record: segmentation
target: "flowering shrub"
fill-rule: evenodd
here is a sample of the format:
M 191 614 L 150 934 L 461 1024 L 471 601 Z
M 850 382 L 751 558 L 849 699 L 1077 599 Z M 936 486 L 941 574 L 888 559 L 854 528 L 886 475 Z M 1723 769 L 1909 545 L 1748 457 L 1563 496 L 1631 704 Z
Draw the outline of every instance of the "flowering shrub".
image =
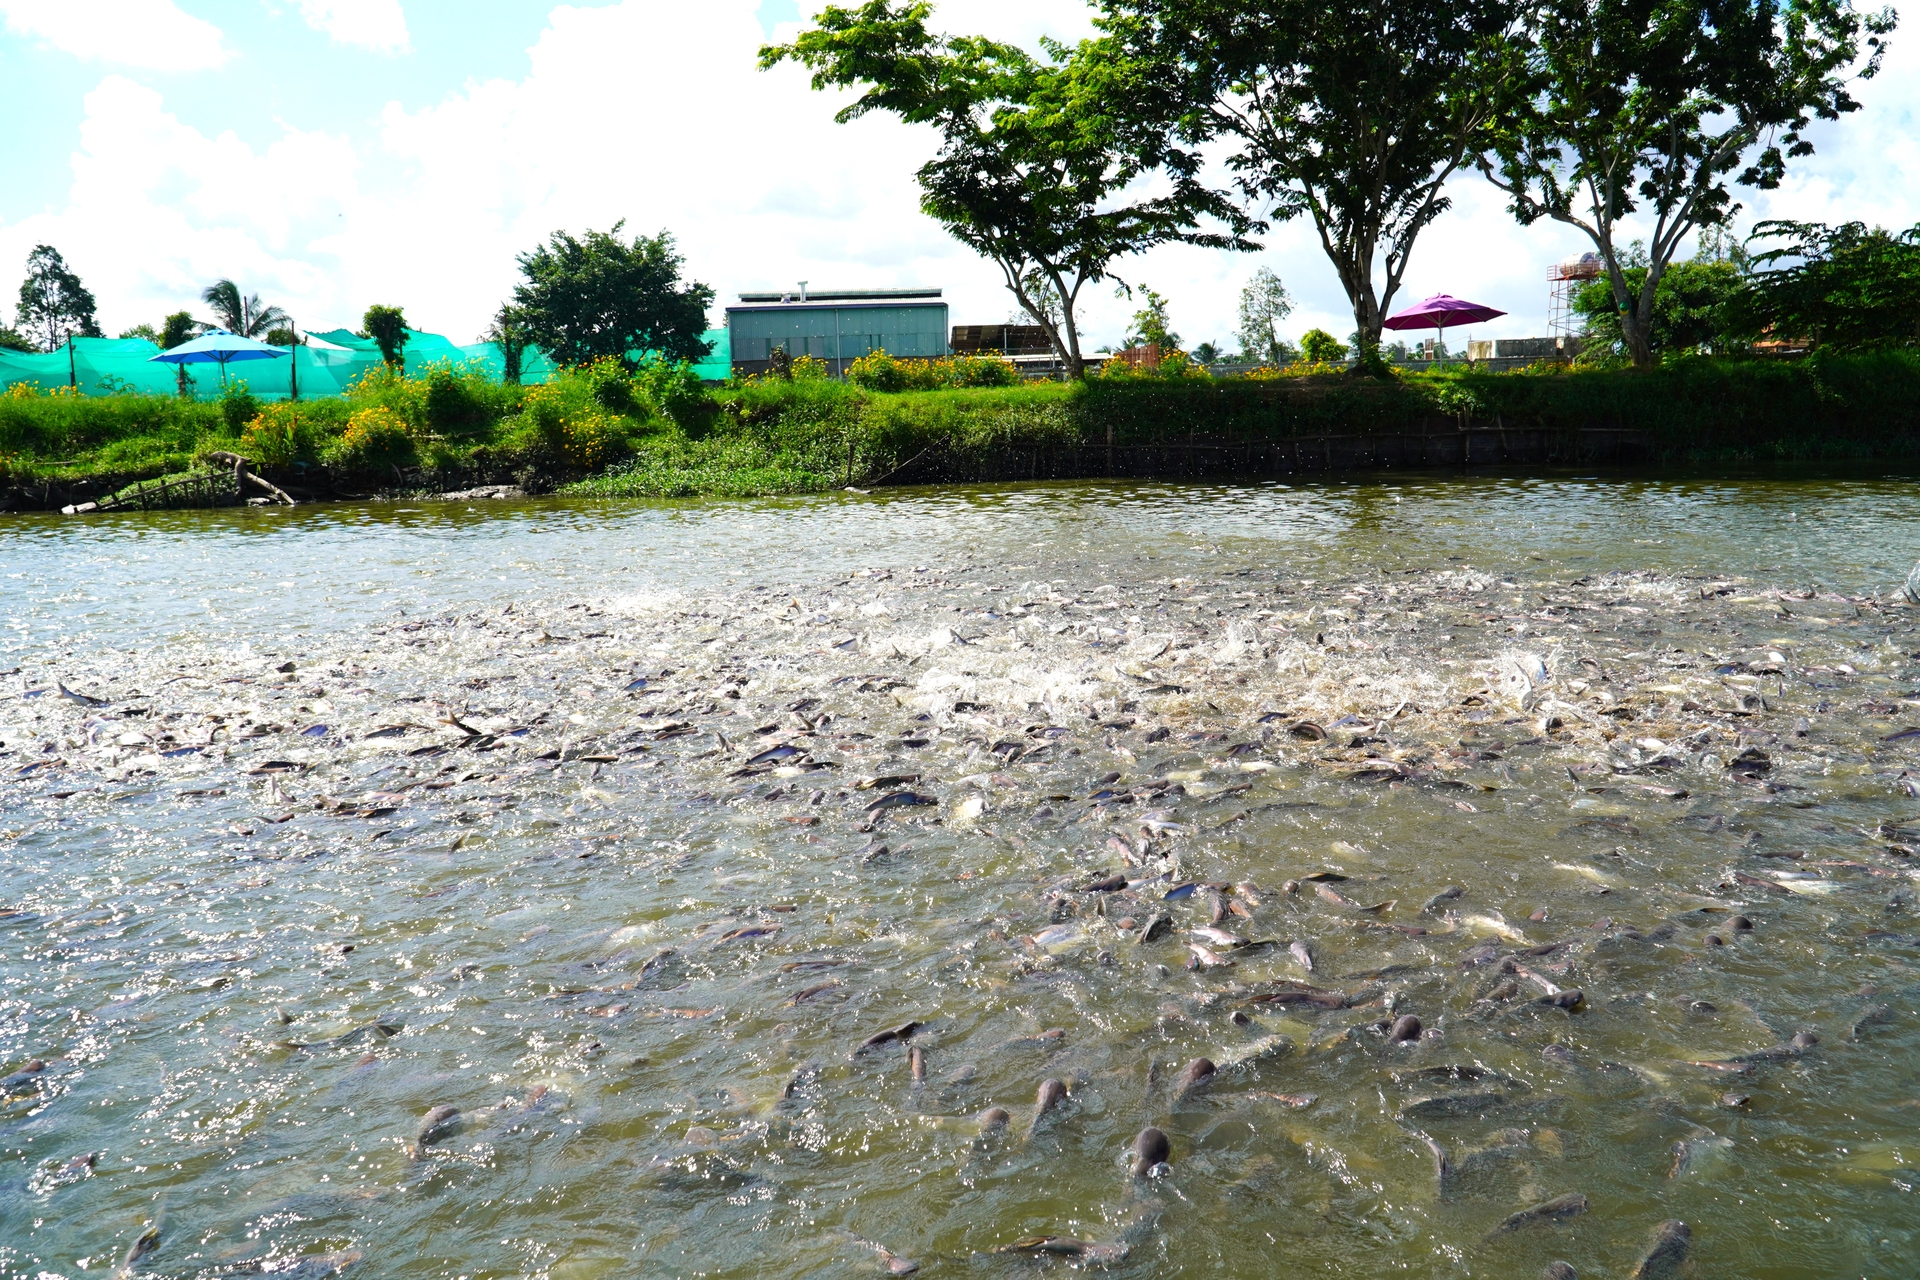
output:
M 376 469 L 409 465 L 418 458 L 415 441 L 406 421 L 392 409 L 377 404 L 357 411 L 349 418 L 346 430 L 329 451 L 329 461 L 357 468 Z
M 825 381 L 831 377 L 831 368 L 829 362 L 821 358 L 802 355 L 791 360 L 791 375 L 793 381 Z
M 6 390 L 6 396 L 11 399 L 33 399 L 40 393 L 36 384 L 24 381 L 11 384 Z
M 281 402 L 264 407 L 242 430 L 238 451 L 260 467 L 271 469 L 285 468 L 303 455 L 311 452 L 312 429 L 301 420 L 301 406 L 293 403 Z
M 570 467 L 587 470 L 598 469 L 623 451 L 623 435 L 616 420 L 603 412 L 590 411 L 566 418 L 561 425 L 561 451 Z
M 1192 361 L 1186 352 L 1175 350 L 1164 351 L 1158 364 L 1134 363 L 1117 354 L 1106 361 L 1099 370 L 1101 378 L 1124 379 L 1162 379 L 1200 377 L 1207 378 L 1212 376 L 1205 366 Z
M 584 384 L 590 398 L 603 409 L 616 414 L 630 413 L 634 408 L 636 400 L 636 384 L 620 360 L 611 356 L 601 356 L 586 364 L 578 366 L 572 371 Z
M 1021 379 L 1018 369 L 1008 361 L 990 356 L 955 356 L 932 359 L 898 359 L 884 350 L 876 350 L 851 362 L 847 374 L 848 380 L 867 390 L 886 392 L 1018 385 Z

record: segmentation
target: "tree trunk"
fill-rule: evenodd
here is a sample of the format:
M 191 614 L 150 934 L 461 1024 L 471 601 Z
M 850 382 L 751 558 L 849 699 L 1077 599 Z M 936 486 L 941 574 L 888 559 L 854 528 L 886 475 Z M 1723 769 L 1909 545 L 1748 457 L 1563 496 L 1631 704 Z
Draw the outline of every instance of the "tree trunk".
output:
M 1634 367 L 1643 370 L 1655 367 L 1658 361 L 1650 346 L 1650 317 L 1643 319 L 1636 310 L 1622 310 L 1620 319 L 1623 343 Z
M 1069 380 L 1078 380 L 1084 376 L 1084 361 L 1080 351 L 1077 330 L 1071 303 L 1063 301 L 1062 310 L 1066 341 L 1066 348 L 1063 354 L 1063 363 L 1066 375 Z
M 1382 331 L 1382 316 L 1369 288 L 1353 301 L 1357 347 L 1355 353 L 1356 362 L 1353 373 L 1377 374 L 1383 367 L 1379 354 Z

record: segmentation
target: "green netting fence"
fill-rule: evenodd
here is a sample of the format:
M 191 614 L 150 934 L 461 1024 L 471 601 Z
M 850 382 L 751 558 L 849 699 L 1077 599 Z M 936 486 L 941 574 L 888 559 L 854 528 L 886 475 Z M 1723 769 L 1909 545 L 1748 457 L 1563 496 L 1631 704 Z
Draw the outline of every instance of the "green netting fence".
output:
M 52 353 L 25 353 L 0 348 L 0 392 L 16 384 L 31 384 L 44 391 L 70 387 L 85 395 L 136 393 L 171 395 L 181 390 L 176 366 L 152 360 L 162 349 L 146 339 L 77 338 Z M 289 399 L 296 385 L 300 398 L 339 396 L 382 359 L 377 344 L 343 329 L 307 335 L 329 345 L 294 347 L 290 358 L 249 361 L 228 365 L 227 378 L 246 381 L 250 393 L 263 400 Z M 504 376 L 505 359 L 497 343 L 457 345 L 440 335 L 409 330 L 402 357 L 408 375 L 420 375 L 435 364 L 476 367 L 495 380 Z M 731 362 L 727 330 L 704 333 L 713 348 L 694 368 L 704 380 L 723 381 L 730 374 Z M 223 389 L 219 364 L 186 364 L 187 394 L 203 399 L 219 397 Z M 522 352 L 520 382 L 533 385 L 551 379 L 557 367 L 543 350 L 531 347 Z

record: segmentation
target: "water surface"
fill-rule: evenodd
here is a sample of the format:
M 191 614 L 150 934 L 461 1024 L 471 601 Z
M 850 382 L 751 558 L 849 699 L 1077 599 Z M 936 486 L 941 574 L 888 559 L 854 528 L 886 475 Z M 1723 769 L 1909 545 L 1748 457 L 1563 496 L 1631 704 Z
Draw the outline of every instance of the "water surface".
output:
M 1920 921 L 1914 921 L 1919 647 L 1897 590 L 1920 551 L 1920 501 L 1904 481 L 1646 482 L 1572 477 L 1288 485 L 1025 486 L 744 502 L 405 504 L 66 519 L 10 516 L 1 527 L 0 1068 L 14 1072 L 0 1117 L 0 1276 L 75 1276 L 116 1266 L 149 1223 L 159 1243 L 130 1269 L 156 1275 L 600 1276 L 885 1274 L 1022 1274 L 1075 1265 L 1140 1276 L 1271 1274 L 1277 1247 L 1301 1274 L 1530 1277 L 1554 1257 L 1589 1275 L 1627 1275 L 1663 1219 L 1688 1222 L 1700 1276 L 1898 1275 L 1914 1250 Z M 1147 1123 L 1170 1134 L 1171 1166 L 1132 1180 L 1125 1149 Z M 1509 1213 L 1575 1191 L 1587 1213 L 1489 1236 Z M 1080 1259 L 992 1252 L 1048 1235 L 1101 1246 Z M 1040 1080 L 1062 1080 L 1070 1104 L 1028 1132 Z M 1174 1077 L 1202 1054 L 1221 1066 L 1210 1087 L 1179 1097 Z M 422 1115 L 444 1103 L 462 1114 L 420 1142 Z M 1384 1027 L 1411 1012 L 1426 1034 L 1393 1044 Z M 913 1021 L 910 1036 L 855 1053 L 868 1036 Z M 1008 1132 L 982 1134 L 976 1114 L 1008 1109 Z M 1275 945 L 1234 950 L 1195 927 Z

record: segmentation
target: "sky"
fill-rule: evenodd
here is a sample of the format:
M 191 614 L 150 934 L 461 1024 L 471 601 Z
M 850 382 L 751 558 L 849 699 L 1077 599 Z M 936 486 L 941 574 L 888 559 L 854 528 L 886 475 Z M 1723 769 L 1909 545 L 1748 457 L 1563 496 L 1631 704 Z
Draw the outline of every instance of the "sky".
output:
M 1016 318 L 999 274 L 919 212 L 912 172 L 934 152 L 932 132 L 877 116 L 835 125 L 845 95 L 814 92 L 796 67 L 756 70 L 756 48 L 800 29 L 797 0 L 647 0 L 558 6 L 533 0 L 0 0 L 0 94 L 9 122 L 0 144 L 0 320 L 10 319 L 17 272 L 35 244 L 55 245 L 95 294 L 109 335 L 184 308 L 200 314 L 199 290 L 223 276 L 289 311 L 305 331 L 356 327 L 368 304 L 402 305 L 413 327 L 473 341 L 518 278 L 515 258 L 559 229 L 673 233 L 691 277 L 716 289 L 712 324 L 735 294 L 808 282 L 811 289 L 942 287 L 956 325 Z M 1745 224 L 1761 216 L 1911 226 L 1920 219 L 1920 41 L 1898 31 L 1883 75 L 1859 88 L 1863 111 L 1810 131 L 1817 148 L 1776 192 L 1740 192 Z M 1421 237 L 1395 308 L 1442 291 L 1509 311 L 1468 337 L 1532 336 L 1546 332 L 1548 266 L 1588 247 L 1579 232 L 1553 224 L 1518 227 L 1485 179 L 1467 173 L 1450 184 L 1452 207 Z M 1118 264 L 1122 277 L 1168 297 L 1174 329 L 1188 342 L 1232 346 L 1239 290 L 1260 265 L 1281 276 L 1296 304 L 1284 330 L 1352 331 L 1351 312 L 1309 223 L 1278 225 L 1255 254 L 1169 246 Z M 1085 34 L 1090 10 L 1079 0 L 947 0 L 934 15 L 939 28 L 1027 43 Z M 1087 347 L 1119 341 L 1137 304 L 1095 285 L 1081 305 Z

